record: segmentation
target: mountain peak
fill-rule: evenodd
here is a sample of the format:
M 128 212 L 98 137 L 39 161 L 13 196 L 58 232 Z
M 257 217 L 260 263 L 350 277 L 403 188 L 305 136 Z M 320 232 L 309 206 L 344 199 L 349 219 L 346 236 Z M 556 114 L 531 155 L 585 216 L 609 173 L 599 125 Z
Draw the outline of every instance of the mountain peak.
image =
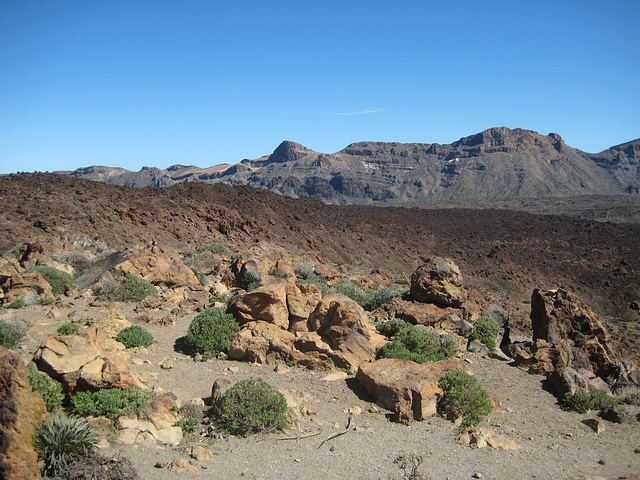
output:
M 276 148 L 269 158 L 269 163 L 284 163 L 298 160 L 302 156 L 313 152 L 313 151 L 297 143 L 285 140 Z

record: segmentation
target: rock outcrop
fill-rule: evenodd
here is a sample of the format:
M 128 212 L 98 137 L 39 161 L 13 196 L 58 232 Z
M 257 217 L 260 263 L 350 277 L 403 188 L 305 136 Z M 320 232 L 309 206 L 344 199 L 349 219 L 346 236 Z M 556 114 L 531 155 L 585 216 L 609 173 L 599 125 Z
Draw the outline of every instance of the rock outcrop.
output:
M 39 477 L 39 469 L 37 455 L 33 447 L 33 438 L 39 426 L 48 416 L 42 397 L 31 389 L 27 379 L 27 370 L 20 356 L 0 346 L 0 478 L 16 480 L 31 480 Z
M 559 395 L 569 391 L 573 393 L 579 388 L 589 391 L 596 389 L 609 390 L 609 386 L 621 379 L 637 383 L 640 378 L 634 366 L 618 357 L 611 347 L 608 333 L 603 324 L 591 308 L 571 293 L 561 289 L 545 290 L 535 289 L 532 295 L 530 317 L 532 322 L 533 342 L 514 343 L 504 346 L 503 350 L 514 359 L 519 366 L 527 368 L 530 373 L 546 374 Z

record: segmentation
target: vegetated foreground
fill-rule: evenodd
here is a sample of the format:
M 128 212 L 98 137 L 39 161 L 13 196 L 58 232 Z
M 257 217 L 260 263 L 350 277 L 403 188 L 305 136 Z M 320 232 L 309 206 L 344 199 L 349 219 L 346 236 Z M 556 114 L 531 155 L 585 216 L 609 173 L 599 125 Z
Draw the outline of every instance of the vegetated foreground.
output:
M 618 410 L 613 398 L 592 393 L 623 378 L 638 381 L 637 372 L 617 355 L 631 355 L 638 298 L 637 226 L 608 224 L 501 211 L 374 209 L 359 207 L 329 207 L 313 200 L 292 200 L 249 188 L 183 185 L 164 190 L 119 188 L 43 175 L 18 175 L 0 179 L 3 199 L 21 199 L 18 205 L 1 213 L 11 250 L 3 267 L 3 294 L 2 328 L 9 320 L 9 348 L 20 348 L 25 361 L 33 357 L 39 369 L 61 382 L 77 412 L 107 415 L 107 422 L 97 421 L 106 455 L 124 452 L 144 478 L 178 478 L 197 473 L 216 478 L 582 478 L 593 474 L 612 477 L 640 470 L 636 393 L 626 394 L 627 411 Z M 259 393 L 255 398 L 272 397 L 278 415 L 286 398 L 288 431 L 245 438 L 230 436 L 224 428 L 243 434 L 260 430 L 262 412 L 241 404 L 234 410 L 234 422 L 224 427 L 226 397 L 237 380 L 276 387 L 280 393 Z M 132 414 L 117 405 L 123 387 L 143 390 L 152 386 L 156 395 L 148 408 L 144 397 Z M 447 371 L 469 388 L 452 385 L 451 411 L 444 411 L 438 379 Z M 612 342 L 588 304 L 603 313 L 626 317 L 611 324 L 618 329 Z M 484 422 L 466 434 L 471 447 L 457 442 L 460 426 L 432 414 L 438 412 L 464 426 Z M 43 382 L 37 388 L 53 411 L 60 395 Z M 413 379 L 405 393 L 388 395 L 389 385 L 406 375 Z M 587 414 L 561 410 L 563 389 L 568 389 L 567 403 Z M 109 421 L 115 421 L 119 442 L 109 437 Z M 203 399 L 214 413 L 203 419 Z M 522 370 L 547 374 L 549 383 Z M 284 424 L 275 417 L 267 431 Z M 67 350 L 69 364 L 55 356 Z M 87 348 L 81 363 L 72 356 Z M 598 408 L 607 423 L 594 417 Z M 606 414 L 603 399 L 614 409 Z M 194 314 L 212 304 L 216 309 Z

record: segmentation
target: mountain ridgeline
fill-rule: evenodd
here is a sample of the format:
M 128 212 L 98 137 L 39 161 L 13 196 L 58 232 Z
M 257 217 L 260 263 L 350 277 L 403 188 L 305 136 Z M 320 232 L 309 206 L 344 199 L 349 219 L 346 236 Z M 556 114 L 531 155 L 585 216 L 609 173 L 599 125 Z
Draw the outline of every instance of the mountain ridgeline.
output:
M 174 165 L 164 170 L 150 167 L 134 172 L 119 168 L 92 166 L 65 173 L 76 177 L 135 187 L 157 186 L 161 187 L 183 182 L 227 183 L 233 185 L 246 185 L 263 188 L 292 197 L 315 197 L 332 204 L 418 205 L 425 202 L 590 195 L 638 195 L 640 191 L 640 139 L 610 148 L 598 154 L 590 154 L 568 146 L 559 135 L 552 133 L 545 136 L 529 130 L 501 127 L 490 129 L 449 144 L 366 142 L 353 143 L 335 154 L 318 153 L 294 142 L 285 141 L 270 155 L 254 160 L 246 159 L 235 165 L 220 165 L 203 169 L 192 166 Z

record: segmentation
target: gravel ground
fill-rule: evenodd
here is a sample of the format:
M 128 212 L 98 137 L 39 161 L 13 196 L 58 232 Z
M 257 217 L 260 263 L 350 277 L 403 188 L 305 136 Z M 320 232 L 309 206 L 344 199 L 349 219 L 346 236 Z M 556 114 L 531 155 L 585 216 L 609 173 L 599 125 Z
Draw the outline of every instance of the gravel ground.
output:
M 196 397 L 208 400 L 214 380 L 223 377 L 235 380 L 259 376 L 273 386 L 287 389 L 300 405 L 315 413 L 304 417 L 302 429 L 246 438 L 226 437 L 222 439 L 190 438 L 177 447 L 113 444 L 102 453 L 108 455 L 119 453 L 131 459 L 141 477 L 146 480 L 179 479 L 192 475 L 153 467 L 158 462 L 170 462 L 179 456 L 188 460 L 187 447 L 200 443 L 215 453 L 211 460 L 190 462 L 200 470 L 197 478 L 216 479 L 246 478 L 251 479 L 376 479 L 403 478 L 403 473 L 393 461 L 400 455 L 416 455 L 422 459 L 421 478 L 440 479 L 580 479 L 592 476 L 613 477 L 640 472 L 640 453 L 633 452 L 640 447 L 640 424 L 635 419 L 637 407 L 628 407 L 629 422 L 621 424 L 606 423 L 606 430 L 598 435 L 580 421 L 596 413 L 580 414 L 562 410 L 553 395 L 544 388 L 542 377 L 530 375 L 507 363 L 466 352 L 470 370 L 487 391 L 512 410 L 508 413 L 493 412 L 481 425 L 491 426 L 497 434 L 513 440 L 523 448 L 515 451 L 501 451 L 490 448 L 474 449 L 456 441 L 457 426 L 437 416 L 405 427 L 391 422 L 387 411 L 380 409 L 361 390 L 353 377 L 329 382 L 321 379 L 327 372 L 316 372 L 296 367 L 282 373 L 269 366 L 219 360 L 197 362 L 175 350 L 176 340 L 184 336 L 193 316 L 180 318 L 176 328 L 147 326 L 157 341 L 147 352 L 132 354 L 131 370 L 146 375 L 152 388 L 173 392 L 184 401 Z M 46 318 L 47 307 L 31 307 L 7 314 L 29 320 L 33 325 L 23 346 L 24 358 L 28 360 L 38 344 L 64 322 L 69 312 L 74 310 L 85 316 L 103 316 L 76 299 L 73 304 L 59 309 L 63 316 L 55 320 Z M 348 433 L 319 444 L 332 435 L 345 430 L 350 414 L 349 409 L 363 412 L 353 415 Z M 166 371 L 159 366 L 166 358 L 172 361 L 174 367 Z M 127 318 L 136 318 L 133 312 L 125 311 Z M 295 436 L 308 438 L 286 439 Z

